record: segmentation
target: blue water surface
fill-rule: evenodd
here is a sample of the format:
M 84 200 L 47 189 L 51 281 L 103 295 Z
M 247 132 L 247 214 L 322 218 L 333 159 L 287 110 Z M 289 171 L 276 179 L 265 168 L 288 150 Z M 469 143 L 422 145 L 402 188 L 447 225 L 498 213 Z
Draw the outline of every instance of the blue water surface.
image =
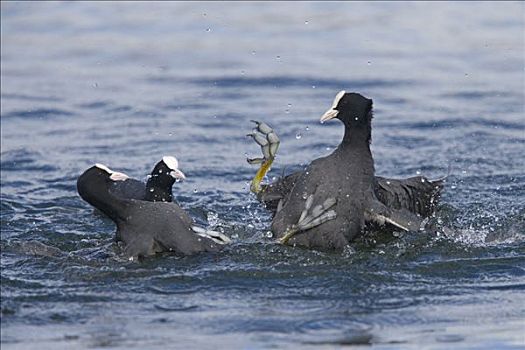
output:
M 515 349 L 525 347 L 525 45 L 525 7 L 523 2 L 241 2 L 1 2 L 1 349 L 80 349 L 89 348 L 184 349 L 351 348 L 363 345 L 387 349 Z M 405 177 L 422 174 L 434 179 L 450 172 L 437 216 L 454 234 L 410 233 L 394 237 L 360 240 L 341 255 L 279 246 L 266 236 L 272 218 L 249 192 L 248 183 L 256 170 L 244 160 L 260 151 L 246 136 L 253 118 L 272 124 L 282 140 L 277 160 L 267 179 L 295 170 L 336 147 L 343 133 L 340 123 L 317 123 L 339 89 L 359 92 L 375 101 L 372 150 L 378 176 Z M 139 263 L 127 262 L 113 242 L 114 225 L 77 196 L 75 182 L 80 173 L 97 161 L 142 180 L 163 155 L 176 155 L 188 180 L 173 187 L 179 202 L 199 222 L 229 235 L 235 243 L 219 253 L 186 257 L 162 256 Z

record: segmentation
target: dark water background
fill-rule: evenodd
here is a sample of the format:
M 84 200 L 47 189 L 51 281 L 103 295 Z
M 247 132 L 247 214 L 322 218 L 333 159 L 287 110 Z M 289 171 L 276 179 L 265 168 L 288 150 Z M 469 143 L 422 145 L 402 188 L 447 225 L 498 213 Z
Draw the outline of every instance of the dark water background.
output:
M 525 236 L 524 3 L 279 3 L 205 3 L 1 2 L 1 349 L 36 348 L 201 348 L 205 349 L 332 348 L 370 344 L 379 348 L 508 349 L 525 347 Z M 296 168 L 330 151 L 342 137 L 340 123 L 318 124 L 318 119 L 341 88 L 374 98 L 375 112 L 372 149 L 378 175 L 406 177 L 420 173 L 435 178 L 452 169 L 445 189 L 439 216 L 455 233 L 447 237 L 423 232 L 392 239 L 359 241 L 344 254 L 327 254 L 275 245 L 265 236 L 271 219 L 250 194 L 247 184 L 255 170 L 245 162 L 246 153 L 258 155 L 257 147 L 244 137 L 252 119 L 264 120 L 274 126 L 283 141 L 271 177 Z M 167 154 L 177 156 L 189 180 L 175 186 L 177 199 L 198 221 L 233 237 L 235 243 L 219 254 L 180 258 L 165 255 L 139 264 L 124 261 L 113 243 L 114 225 L 96 213 L 76 195 L 76 176 L 97 161 L 142 179 L 156 162 Z M 35 241 L 60 249 L 64 256 L 33 255 L 40 248 Z

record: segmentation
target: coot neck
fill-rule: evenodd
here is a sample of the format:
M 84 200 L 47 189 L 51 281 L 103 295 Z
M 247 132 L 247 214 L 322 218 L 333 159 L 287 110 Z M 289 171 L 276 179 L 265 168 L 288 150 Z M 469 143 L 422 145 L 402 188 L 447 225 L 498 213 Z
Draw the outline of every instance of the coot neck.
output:
M 351 167 L 353 172 L 357 174 L 366 174 L 366 176 L 373 176 L 375 172 L 374 167 L 374 163 L 370 147 L 370 138 L 366 130 L 361 129 L 354 127 L 350 128 L 345 126 L 345 133 L 342 141 L 335 152 L 338 160 L 345 164 L 349 164 Z
M 164 176 L 156 175 L 152 175 L 148 180 L 146 186 L 146 192 L 145 199 L 149 201 L 161 201 L 172 202 L 172 194 L 171 196 L 172 187 L 175 181 L 168 175 L 162 175 Z
M 370 149 L 371 133 L 370 126 L 366 125 L 354 125 L 350 126 L 345 124 L 345 130 L 344 134 L 343 139 L 339 147 L 341 148 L 362 149 Z

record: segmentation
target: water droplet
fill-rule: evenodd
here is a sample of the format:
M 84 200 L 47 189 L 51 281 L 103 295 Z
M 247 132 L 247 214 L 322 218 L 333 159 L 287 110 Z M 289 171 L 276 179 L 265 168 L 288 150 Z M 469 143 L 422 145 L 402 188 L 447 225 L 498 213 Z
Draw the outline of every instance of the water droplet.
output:
M 256 51 L 254 50 L 250 53 L 253 55 L 257 54 L 256 53 Z
M 211 28 L 207 28 L 206 31 L 207 32 L 211 32 Z
M 290 113 L 290 110 L 289 109 L 285 109 L 285 113 L 288 114 Z
M 302 134 L 301 133 L 297 133 L 295 137 L 297 138 L 295 139 L 299 139 L 298 140 L 302 138 Z
M 245 71 L 243 70 L 241 70 L 241 75 L 245 75 Z
M 152 188 L 151 187 L 150 192 L 154 192 L 154 188 Z
M 418 169 L 416 172 L 417 175 L 420 175 L 421 173 L 420 169 L 419 171 Z
M 219 223 L 219 217 L 218 213 L 212 212 L 208 212 L 207 215 L 207 220 L 210 226 L 217 226 Z
M 267 238 L 273 238 L 273 232 L 269 231 L 267 231 L 265 235 Z
M 371 61 L 367 61 L 367 65 L 371 66 L 370 65 L 373 63 Z
M 302 197 L 305 201 L 308 197 L 308 195 L 305 191 L 302 195 Z
M 196 188 L 192 191 L 195 193 L 197 193 L 197 189 Z
M 359 117 L 355 117 L 355 120 L 358 121 L 359 119 Z
M 425 181 L 425 178 L 422 178 L 421 181 L 423 183 L 425 183 L 426 179 Z
M 386 184 L 389 185 L 392 183 L 390 181 L 386 181 Z
M 98 86 L 98 83 L 95 82 L 95 84 L 94 82 L 92 86 L 95 88 L 99 87 Z
M 276 56 L 276 59 L 279 60 L 281 59 L 281 56 L 277 55 L 279 56 Z
M 288 108 L 292 107 L 292 105 L 293 104 L 289 103 L 287 105 Z
M 204 18 L 205 17 L 208 15 L 205 13 L 202 14 Z
M 305 25 L 308 25 L 309 23 L 309 21 L 307 19 L 305 22 Z
M 326 150 L 329 151 L 331 150 L 331 147 L 326 147 Z
M 312 85 L 312 89 L 315 89 L 317 87 L 314 85 Z
M 172 137 L 170 136 L 173 136 L 173 134 L 174 133 L 170 132 L 169 131 L 168 136 Z
M 305 129 L 305 131 L 309 131 L 309 126 L 306 126 Z

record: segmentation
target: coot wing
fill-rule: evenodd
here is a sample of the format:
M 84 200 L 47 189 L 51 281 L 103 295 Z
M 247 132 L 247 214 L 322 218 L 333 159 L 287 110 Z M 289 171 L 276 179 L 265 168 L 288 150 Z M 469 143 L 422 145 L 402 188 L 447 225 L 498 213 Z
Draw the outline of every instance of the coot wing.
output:
M 262 185 L 261 190 L 257 195 L 258 200 L 264 203 L 265 207 L 273 213 L 271 214 L 275 214 L 277 210 L 280 201 L 285 199 L 285 198 L 295 185 L 297 181 L 303 173 L 303 171 L 300 171 L 284 176 L 280 178 L 274 182 L 269 184 Z
M 391 179 L 380 177 L 376 177 L 376 193 L 377 199 L 389 208 L 396 210 L 404 209 L 424 217 L 431 216 L 437 205 L 444 183 L 444 179 L 430 180 L 421 176 L 418 176 L 405 179 Z

